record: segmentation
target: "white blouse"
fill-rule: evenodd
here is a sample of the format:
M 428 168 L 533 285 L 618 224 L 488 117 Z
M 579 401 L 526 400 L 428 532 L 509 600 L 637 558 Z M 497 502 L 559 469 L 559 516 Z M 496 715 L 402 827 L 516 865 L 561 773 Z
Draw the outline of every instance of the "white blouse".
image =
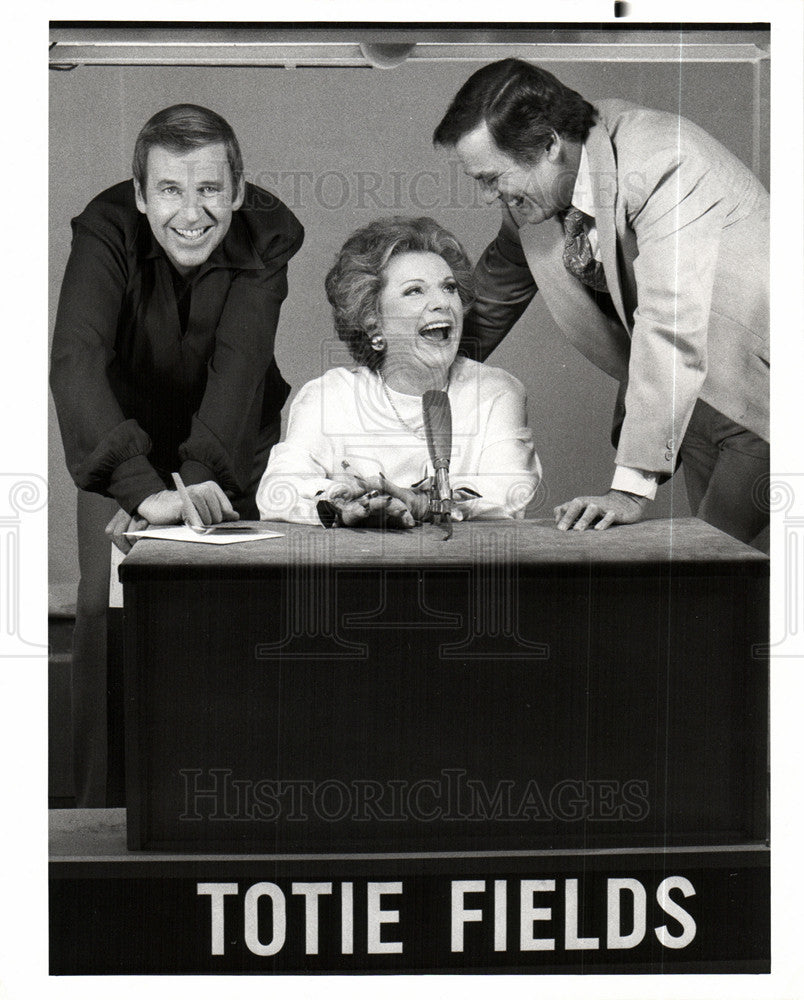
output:
M 384 386 L 379 376 L 363 366 L 354 369 L 334 368 L 303 386 L 292 404 L 285 441 L 274 446 L 256 496 L 261 519 L 318 524 L 316 502 L 327 495 L 334 477 L 345 472 L 364 477 L 382 474 L 396 485 L 408 488 L 432 474 L 423 423 L 421 396 L 404 395 Z M 481 496 L 455 503 L 453 519 L 522 517 L 541 479 L 541 468 L 526 421 L 526 394 L 520 381 L 507 372 L 459 357 L 453 364 L 447 390 L 452 410 L 453 441 L 449 476 L 453 492 L 466 486 Z

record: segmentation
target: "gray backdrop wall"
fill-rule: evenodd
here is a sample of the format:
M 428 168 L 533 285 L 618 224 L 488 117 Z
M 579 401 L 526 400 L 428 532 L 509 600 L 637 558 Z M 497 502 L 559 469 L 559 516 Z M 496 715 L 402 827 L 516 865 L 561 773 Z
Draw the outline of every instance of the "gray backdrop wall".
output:
M 148 117 L 167 105 L 186 101 L 209 106 L 230 120 L 242 144 L 247 179 L 273 190 L 298 216 L 307 230 L 305 245 L 290 264 L 290 292 L 281 315 L 276 351 L 281 370 L 294 390 L 343 358 L 332 333 L 322 280 L 344 238 L 355 228 L 380 214 L 431 214 L 457 234 L 474 260 L 497 231 L 498 211 L 484 205 L 455 162 L 431 147 L 430 137 L 449 100 L 477 63 L 409 63 L 392 70 L 345 68 L 279 68 L 81 67 L 70 72 L 51 72 L 49 302 L 52 325 L 70 242 L 70 221 L 97 192 L 130 175 L 130 157 L 137 132 Z M 578 494 L 604 492 L 613 470 L 609 430 L 616 385 L 563 340 L 537 298 L 491 360 L 516 374 L 527 385 L 530 422 L 545 471 L 545 489 L 532 516 L 548 516 L 554 504 Z M 554 63 L 547 67 L 586 98 L 623 97 L 647 106 L 681 113 L 707 129 L 768 182 L 767 96 L 757 92 L 753 66 L 733 63 L 675 64 L 670 63 Z M 50 429 L 50 609 L 70 609 L 77 578 L 74 510 L 76 493 L 64 465 L 58 428 L 51 402 Z M 681 475 L 660 489 L 654 512 L 666 516 L 689 515 Z

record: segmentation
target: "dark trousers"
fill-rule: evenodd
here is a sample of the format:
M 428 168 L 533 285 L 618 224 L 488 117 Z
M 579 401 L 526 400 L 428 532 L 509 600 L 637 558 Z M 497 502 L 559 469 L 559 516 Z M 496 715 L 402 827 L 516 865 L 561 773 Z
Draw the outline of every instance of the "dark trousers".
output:
M 74 791 L 77 807 L 105 807 L 109 801 L 108 789 L 109 773 L 107 629 L 110 574 L 110 542 L 104 528 L 119 509 L 117 503 L 109 498 L 79 490 L 77 502 L 77 526 L 80 579 L 77 596 L 72 665 L 72 722 Z M 261 433 L 249 484 L 242 495 L 231 502 L 243 519 L 257 519 L 256 491 L 272 446 L 279 439 L 280 425 L 279 419 Z
M 769 511 L 767 491 L 769 472 L 769 443 L 731 420 L 699 398 L 696 404 L 680 450 L 689 501 L 693 514 L 728 534 L 765 552 L 769 550 Z

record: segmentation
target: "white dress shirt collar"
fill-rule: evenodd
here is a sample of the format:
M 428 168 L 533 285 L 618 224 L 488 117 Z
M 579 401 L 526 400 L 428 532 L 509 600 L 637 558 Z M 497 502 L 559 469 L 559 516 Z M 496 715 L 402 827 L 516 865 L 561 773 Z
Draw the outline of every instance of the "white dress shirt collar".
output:
M 591 183 L 591 174 L 588 157 L 585 145 L 582 145 L 579 165 L 572 197 L 571 204 L 585 214 L 593 218 L 595 217 L 595 208 Z

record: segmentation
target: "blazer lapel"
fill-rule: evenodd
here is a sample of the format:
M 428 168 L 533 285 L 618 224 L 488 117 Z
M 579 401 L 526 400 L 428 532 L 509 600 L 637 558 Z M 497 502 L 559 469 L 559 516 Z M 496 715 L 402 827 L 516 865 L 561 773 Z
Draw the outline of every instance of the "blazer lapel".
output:
M 615 210 L 618 180 L 616 166 L 611 141 L 603 125 L 598 123 L 591 129 L 585 144 L 590 168 L 591 184 L 595 207 L 595 223 L 598 235 L 600 252 L 608 288 L 612 301 L 625 329 L 630 332 L 632 325 L 631 317 L 625 309 L 618 265 L 617 236 L 615 221 Z

